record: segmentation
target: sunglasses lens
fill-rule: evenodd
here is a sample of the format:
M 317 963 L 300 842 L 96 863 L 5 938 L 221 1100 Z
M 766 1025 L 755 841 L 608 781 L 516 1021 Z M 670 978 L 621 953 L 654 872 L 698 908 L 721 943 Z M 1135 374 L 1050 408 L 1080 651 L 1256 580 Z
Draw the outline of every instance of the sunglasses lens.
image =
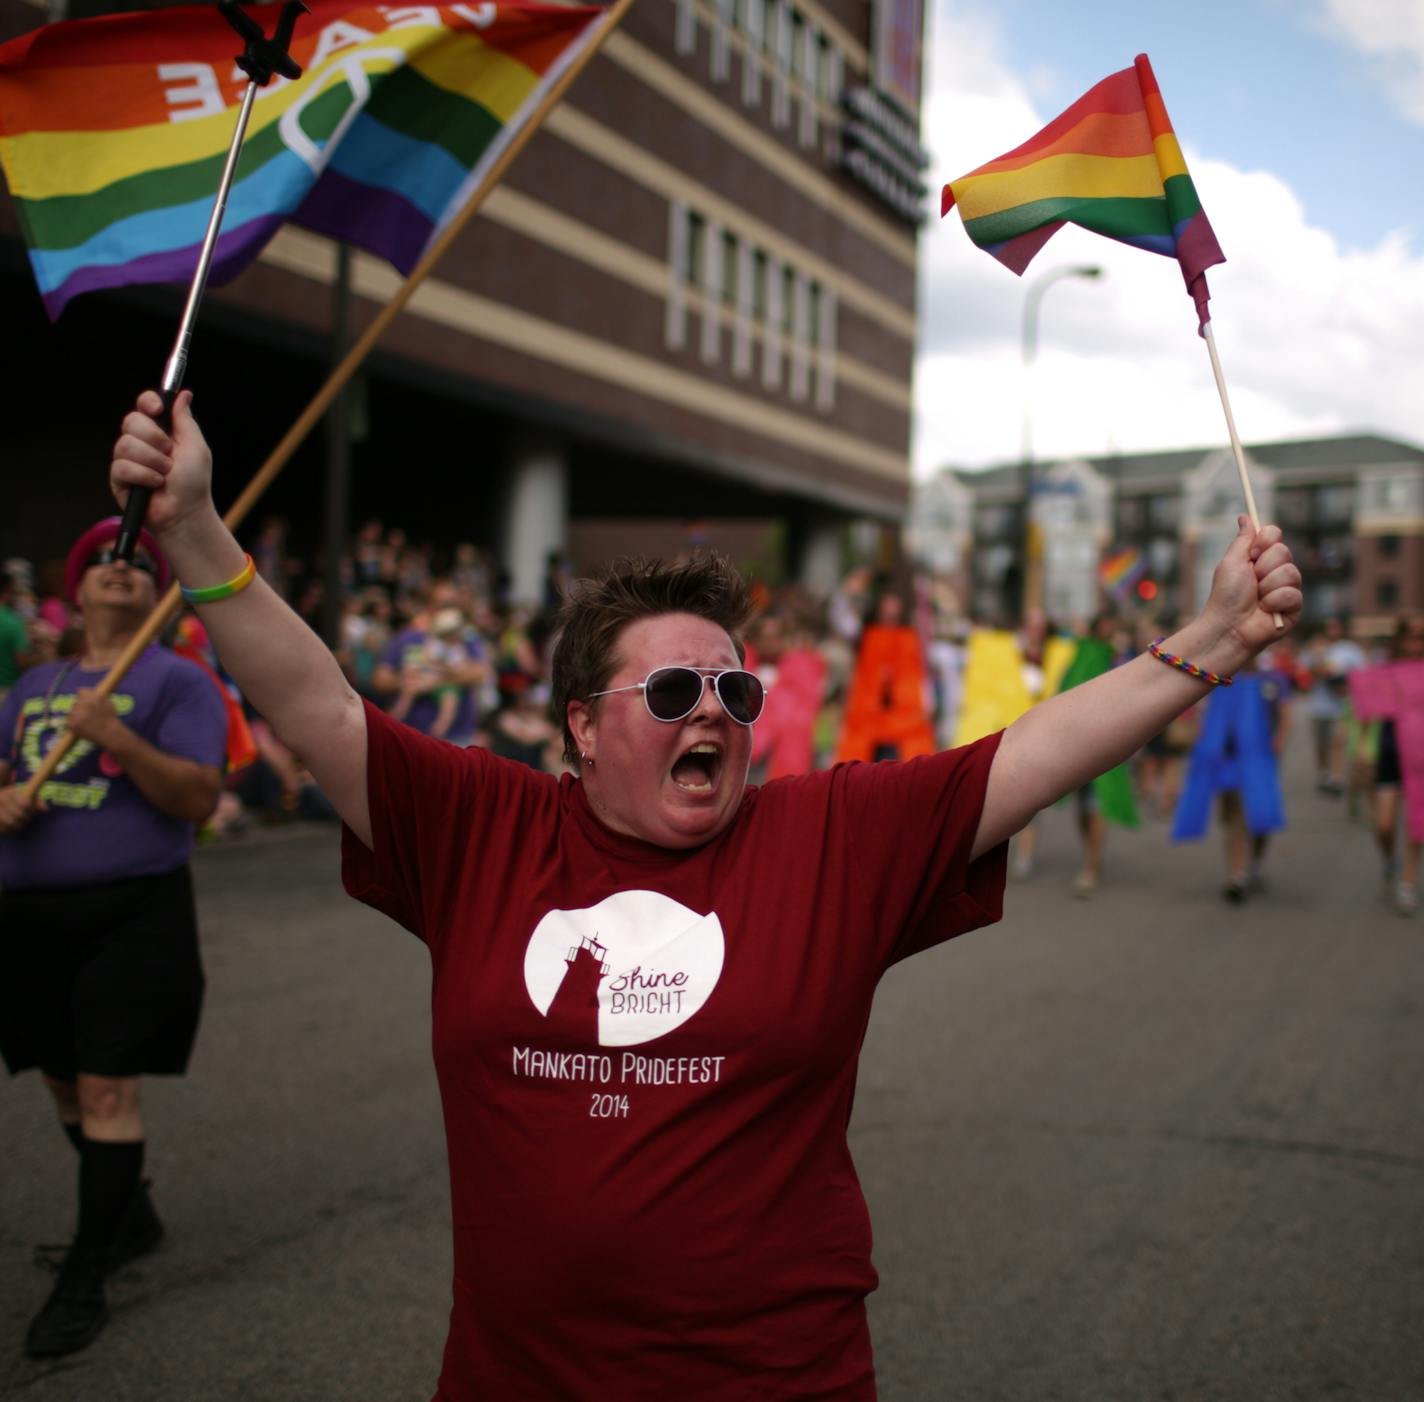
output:
M 689 714 L 697 705 L 703 688 L 703 677 L 688 668 L 670 667 L 657 670 L 650 674 L 645 685 L 645 698 L 650 713 L 659 720 L 668 721 L 678 720 Z
M 114 548 L 108 547 L 97 552 L 88 559 L 86 568 L 113 565 L 119 558 Z M 155 577 L 157 570 L 155 563 L 145 555 L 135 554 L 132 560 L 128 562 L 130 567 Z
M 744 671 L 730 671 L 722 674 L 718 682 L 719 696 L 729 715 L 741 724 L 751 724 L 759 717 L 764 703 L 764 687 L 754 674 Z

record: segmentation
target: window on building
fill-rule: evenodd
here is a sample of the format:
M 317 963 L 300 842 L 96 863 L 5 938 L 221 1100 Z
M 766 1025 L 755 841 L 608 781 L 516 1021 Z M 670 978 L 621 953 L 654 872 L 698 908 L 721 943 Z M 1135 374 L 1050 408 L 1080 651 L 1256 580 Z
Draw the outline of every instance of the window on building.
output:
M 794 49 L 793 42 L 796 17 L 792 8 L 785 0 L 780 0 L 776 7 L 776 24 L 771 27 L 774 31 L 769 38 L 769 46 L 772 50 L 776 65 L 784 73 L 792 72 Z
M 1325 570 L 1339 572 L 1349 568 L 1354 554 L 1353 538 L 1345 533 L 1322 536 L 1319 540 L 1317 550 L 1320 567 Z
M 706 234 L 706 220 L 695 212 L 689 212 L 685 250 L 685 263 L 682 272 L 684 284 L 694 287 L 701 287 L 703 280 Z
M 1376 584 L 1376 604 L 1380 609 L 1391 610 L 1397 608 L 1399 603 L 1399 589 L 1397 580 L 1387 578 L 1378 580 Z
M 814 346 L 820 344 L 821 334 L 821 314 L 822 292 L 819 284 L 811 280 L 809 287 L 808 339 L 810 344 Z
M 716 21 L 712 28 L 712 42 L 710 62 L 710 76 L 714 82 L 726 81 L 730 72 L 730 33 L 735 20 L 734 0 L 715 0 Z
M 793 332 L 795 304 L 795 271 L 788 265 L 784 265 L 781 270 L 782 282 L 781 296 L 782 330 L 788 334 Z
M 1009 504 L 978 506 L 975 511 L 975 536 L 980 539 L 998 539 L 1017 534 L 1019 530 L 1019 514 L 1017 508 Z
M 767 312 L 768 257 L 764 250 L 756 249 L 753 256 L 753 268 L 752 307 L 754 320 L 760 323 L 765 320 Z
M 1353 486 L 1327 486 L 1318 490 L 1316 502 L 1317 518 L 1321 523 L 1334 523 L 1351 520 L 1354 508 L 1355 492 Z
M 677 200 L 669 203 L 669 234 L 668 255 L 670 286 L 665 309 L 665 341 L 669 347 L 680 348 L 685 344 L 687 301 L 685 294 L 687 284 L 687 250 L 689 211 L 685 205 Z
M 1301 527 L 1310 523 L 1311 513 L 1310 493 L 1308 489 L 1296 488 L 1279 490 L 1276 494 L 1274 514 L 1276 521 L 1284 527 Z
M 738 23 L 746 37 L 747 45 L 743 53 L 742 101 L 748 105 L 755 105 L 760 102 L 762 69 L 760 54 L 765 41 L 765 13 L 763 0 L 740 0 L 738 11 Z
M 725 230 L 722 235 L 722 300 L 729 305 L 734 305 L 737 301 L 739 258 L 737 235 Z
M 696 0 L 677 0 L 677 5 L 674 42 L 676 52 L 680 54 L 690 54 L 695 51 L 697 25 Z
M 1387 559 L 1397 559 L 1400 553 L 1401 539 L 1398 535 L 1389 534 L 1378 537 L 1377 551 L 1380 558 Z
M 1182 508 L 1182 495 L 1177 492 L 1157 494 L 1149 499 L 1149 516 L 1151 524 L 1156 530 L 1176 531 L 1180 524 Z
M 833 42 L 823 36 L 820 45 L 817 86 L 822 98 L 829 103 L 837 103 L 840 98 L 841 77 L 842 71 L 839 51 Z
M 766 19 L 766 45 L 772 68 L 771 119 L 774 127 L 783 128 L 790 122 L 790 89 L 788 76 L 792 66 L 792 24 L 791 10 L 788 0 L 768 0 Z
M 1148 522 L 1148 500 L 1143 497 L 1120 497 L 1115 504 L 1115 522 L 1118 533 L 1122 535 L 1133 535 L 1145 529 Z

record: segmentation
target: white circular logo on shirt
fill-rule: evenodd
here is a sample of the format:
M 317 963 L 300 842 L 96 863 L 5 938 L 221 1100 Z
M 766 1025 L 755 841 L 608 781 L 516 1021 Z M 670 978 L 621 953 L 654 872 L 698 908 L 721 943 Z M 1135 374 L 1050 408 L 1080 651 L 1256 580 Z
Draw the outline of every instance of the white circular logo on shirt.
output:
M 524 977 L 531 1000 L 550 1023 L 573 1037 L 602 1046 L 633 1046 L 667 1034 L 691 1018 L 707 1001 L 718 982 L 724 961 L 724 936 L 716 914 L 700 915 L 666 896 L 647 890 L 621 891 L 586 909 L 549 911 L 534 929 L 525 954 Z

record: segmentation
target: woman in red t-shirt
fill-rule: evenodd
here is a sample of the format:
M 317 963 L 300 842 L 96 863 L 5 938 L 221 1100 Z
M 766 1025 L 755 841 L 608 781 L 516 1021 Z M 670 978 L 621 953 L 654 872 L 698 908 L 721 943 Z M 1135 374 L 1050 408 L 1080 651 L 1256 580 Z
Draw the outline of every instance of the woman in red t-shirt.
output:
M 1279 634 L 1271 613 L 1296 621 L 1301 579 L 1277 527 L 1243 528 L 1222 559 L 1204 612 L 1159 647 L 1046 703 L 976 745 L 902 762 L 854 763 L 749 788 L 745 781 L 764 688 L 742 665 L 748 590 L 726 561 L 627 562 L 571 591 L 553 664 L 553 706 L 573 772 L 560 778 L 412 733 L 362 703 L 320 641 L 252 571 L 210 502 L 210 453 L 181 395 L 168 434 L 154 420 L 160 401 L 149 392 L 125 421 L 110 474 L 119 501 L 134 484 L 153 488 L 149 519 L 235 681 L 314 775 L 346 824 L 342 870 L 347 889 L 416 932 L 432 952 L 435 1056 L 450 1152 L 455 1255 L 451 1325 L 437 1397 L 580 1401 L 811 1399 L 864 1402 L 876 1395 L 863 1297 L 875 1284 L 865 1207 L 845 1143 L 857 1059 L 876 982 L 889 963 L 1000 916 L 1005 844 L 1037 811 L 1119 763 Z

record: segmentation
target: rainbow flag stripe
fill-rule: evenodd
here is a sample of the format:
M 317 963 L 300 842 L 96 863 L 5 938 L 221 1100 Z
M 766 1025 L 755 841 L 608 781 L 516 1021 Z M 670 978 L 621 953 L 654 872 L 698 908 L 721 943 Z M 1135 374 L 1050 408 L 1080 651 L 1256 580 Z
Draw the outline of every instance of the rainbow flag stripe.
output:
M 1209 320 L 1205 268 L 1226 261 L 1199 201 L 1146 54 L 1129 67 L 1102 81 L 1024 144 L 943 187 L 942 217 L 957 203 L 966 230 L 974 243 L 1019 274 L 1063 223 L 1072 223 L 1128 244 L 1177 259 L 1196 303 L 1201 327 Z
M 309 0 L 310 15 L 299 18 L 291 53 L 304 70 L 299 81 L 276 79 L 257 95 L 209 276 L 216 283 L 247 267 L 284 219 L 373 251 L 407 273 L 461 207 L 549 86 L 594 32 L 603 9 L 513 2 L 398 7 L 353 4 L 348 0 Z M 0 161 L 17 206 L 37 283 L 51 319 L 81 292 L 139 283 L 186 282 L 194 271 L 247 79 L 232 63 L 241 43 L 213 7 L 111 16 L 48 26 L 0 46 Z

